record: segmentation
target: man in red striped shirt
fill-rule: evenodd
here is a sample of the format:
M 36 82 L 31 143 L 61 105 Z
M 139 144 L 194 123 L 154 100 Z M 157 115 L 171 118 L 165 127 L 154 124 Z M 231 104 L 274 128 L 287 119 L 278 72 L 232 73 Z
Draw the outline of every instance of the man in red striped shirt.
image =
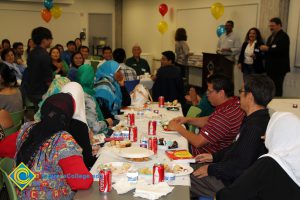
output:
M 168 129 L 178 131 L 181 135 L 187 139 L 192 146 L 192 152 L 194 156 L 195 156 L 201 153 L 213 153 L 218 151 L 230 145 L 239 132 L 240 126 L 245 115 L 245 114 L 240 108 L 240 103 L 238 97 L 234 96 L 234 87 L 232 81 L 227 77 L 223 75 L 219 74 L 215 74 L 211 76 L 207 79 L 208 84 L 207 95 L 211 105 L 215 106 L 215 110 L 210 116 L 197 118 L 183 117 L 175 118 L 169 122 Z M 180 125 L 186 123 L 188 123 L 201 128 L 201 132 L 198 135 L 187 130 Z

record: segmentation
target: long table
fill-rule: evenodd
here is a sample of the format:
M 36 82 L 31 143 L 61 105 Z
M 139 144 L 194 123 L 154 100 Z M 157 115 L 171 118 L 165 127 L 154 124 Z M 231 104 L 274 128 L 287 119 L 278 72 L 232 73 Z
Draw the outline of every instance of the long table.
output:
M 168 121 L 177 116 L 182 116 L 181 110 L 177 111 L 169 111 L 164 108 L 159 108 L 157 104 L 152 104 L 148 106 L 148 110 L 144 111 L 144 116 L 139 118 L 135 114 L 135 123 L 138 129 L 138 140 L 142 134 L 147 134 L 148 124 L 148 120 Z M 98 179 L 94 177 L 94 182 L 92 186 L 89 190 L 83 191 L 78 191 L 73 199 L 133 199 L 133 192 L 134 190 L 127 193 L 118 195 L 114 188 L 110 193 L 106 194 L 100 193 L 98 190 Z M 189 175 L 177 177 L 173 185 L 175 186 L 174 190 L 166 196 L 160 199 L 190 199 L 189 195 L 190 179 Z M 92 168 L 90 172 L 94 175 L 97 175 L 100 171 L 96 168 L 101 164 L 112 162 L 129 162 L 124 158 L 120 157 L 112 151 L 111 147 L 105 147 L 100 150 L 100 155 Z M 138 163 L 136 162 L 132 163 L 136 168 L 147 167 L 152 167 L 154 163 L 168 163 L 173 164 L 170 160 L 166 155 L 164 150 L 158 148 L 158 152 L 157 155 L 152 156 L 150 161 Z M 158 122 L 157 131 L 157 138 L 169 138 L 177 141 L 180 148 L 188 149 L 188 143 L 186 139 L 177 133 L 164 133 L 161 127 Z M 117 176 L 113 176 L 113 182 L 117 181 L 121 178 L 127 177 L 124 174 L 124 177 Z M 135 112 L 137 112 L 133 110 L 127 109 L 124 114 Z M 148 177 L 142 177 L 148 181 L 151 181 L 152 176 Z M 123 118 L 120 123 L 126 123 L 126 120 Z M 153 110 L 157 110 L 159 112 L 158 115 L 153 112 Z M 137 143 L 132 145 L 138 145 Z

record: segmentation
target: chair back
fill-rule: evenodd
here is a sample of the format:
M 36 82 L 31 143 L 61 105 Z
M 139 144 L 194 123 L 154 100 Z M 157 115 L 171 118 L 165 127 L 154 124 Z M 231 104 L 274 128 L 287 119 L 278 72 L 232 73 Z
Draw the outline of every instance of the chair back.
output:
M 133 91 L 137 84 L 138 85 L 140 81 L 141 80 L 133 80 L 129 81 L 125 81 L 125 87 L 127 90 L 129 94 Z
M 6 137 L 18 131 L 21 127 L 23 123 L 22 121 L 18 121 L 20 122 L 9 128 L 5 129 L 4 128 L 5 137 Z
M 24 120 L 24 110 L 20 110 L 22 111 L 18 111 L 11 113 L 10 114 L 10 115 L 13 121 L 14 125 L 18 124 L 21 120 L 22 123 Z
M 285 76 L 283 84 L 283 97 L 296 97 L 300 98 L 300 73 L 296 73 L 290 72 L 285 75 Z
M 188 111 L 186 116 L 189 117 L 196 117 L 200 114 L 202 110 L 198 107 L 194 106 L 191 106 L 189 110 Z M 196 130 L 196 128 L 198 128 L 192 125 L 188 125 L 189 129 L 189 131 L 194 132 L 195 134 Z
M 14 184 L 10 179 L 8 176 L 13 170 L 13 169 L 15 165 L 15 161 L 13 159 L 9 158 L 5 158 L 0 161 L 0 170 L 3 180 L 4 183 L 7 189 L 7 190 L 9 197 L 10 200 L 15 200 L 19 199 L 17 197 L 16 189 Z

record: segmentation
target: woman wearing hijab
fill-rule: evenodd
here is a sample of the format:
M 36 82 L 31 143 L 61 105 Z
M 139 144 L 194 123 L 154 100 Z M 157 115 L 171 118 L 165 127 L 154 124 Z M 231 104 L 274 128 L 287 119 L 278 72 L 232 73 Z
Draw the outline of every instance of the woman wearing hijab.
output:
M 299 200 L 300 196 L 300 133 L 300 119 L 292 113 L 282 112 L 278 112 L 273 114 L 269 122 L 266 133 L 265 145 L 269 151 L 269 153 L 262 156 L 241 176 L 231 185 L 228 187 L 223 189 L 217 193 L 217 200 L 259 200 L 281 200 L 285 199 L 292 200 Z
M 97 70 L 96 75 L 96 79 L 94 88 L 97 101 L 98 102 L 102 112 L 103 112 L 104 118 L 110 118 L 114 119 L 114 115 L 118 115 L 122 105 L 123 106 L 129 106 L 131 103 L 130 95 L 128 93 L 125 87 L 125 78 L 120 70 L 120 67 L 118 63 L 114 61 L 107 61 L 100 66 Z
M 85 105 L 86 109 L 86 114 L 88 126 L 92 129 L 93 133 L 97 134 L 98 133 L 102 133 L 107 134 L 108 130 L 108 127 L 114 125 L 112 124 L 112 120 L 111 118 L 105 119 L 104 118 L 100 108 L 96 100 L 95 95 L 95 91 L 93 90 L 94 82 L 94 70 L 91 66 L 87 65 L 83 65 L 78 69 L 77 74 L 77 79 L 79 83 L 82 87 L 84 92 Z
M 24 124 L 17 139 L 16 165 L 18 166 L 22 161 L 36 176 L 35 179 L 23 190 L 18 192 L 19 199 L 32 199 L 33 191 L 35 199 L 72 199 L 74 195 L 74 190 L 87 189 L 91 186 L 93 180 L 92 176 L 84 164 L 80 147 L 71 135 L 67 131 L 72 125 L 72 117 L 77 108 L 71 95 L 60 93 L 47 98 L 41 109 L 41 121 L 36 123 L 30 122 Z M 79 174 L 85 177 L 85 179 L 68 176 L 67 175 L 75 175 Z
M 49 97 L 55 94 L 60 93 L 63 86 L 70 82 L 71 82 L 68 78 L 64 77 L 58 77 L 54 79 L 53 80 L 46 93 L 43 95 L 42 100 L 39 104 L 39 109 L 34 116 L 34 120 L 36 121 L 40 121 L 40 110 L 45 100 Z
M 97 159 L 97 158 L 93 156 L 91 142 L 90 144 L 89 131 L 85 111 L 85 106 L 84 93 L 82 88 L 81 85 L 75 82 L 71 82 L 63 86 L 63 87 L 61 92 L 71 94 L 74 100 L 76 105 L 76 109 L 73 115 L 69 131 L 70 133 L 82 149 L 82 154 L 83 156 L 84 162 L 88 168 L 91 168 Z

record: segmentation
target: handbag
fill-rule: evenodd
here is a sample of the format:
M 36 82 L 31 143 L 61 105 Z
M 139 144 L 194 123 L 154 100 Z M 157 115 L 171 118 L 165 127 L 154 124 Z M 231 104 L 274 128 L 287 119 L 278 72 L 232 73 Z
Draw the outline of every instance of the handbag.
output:
M 131 105 L 136 106 L 142 106 L 147 102 L 148 102 L 150 98 L 151 103 L 153 101 L 152 97 L 149 92 L 142 84 L 138 84 L 131 93 L 130 95 L 131 99 Z

